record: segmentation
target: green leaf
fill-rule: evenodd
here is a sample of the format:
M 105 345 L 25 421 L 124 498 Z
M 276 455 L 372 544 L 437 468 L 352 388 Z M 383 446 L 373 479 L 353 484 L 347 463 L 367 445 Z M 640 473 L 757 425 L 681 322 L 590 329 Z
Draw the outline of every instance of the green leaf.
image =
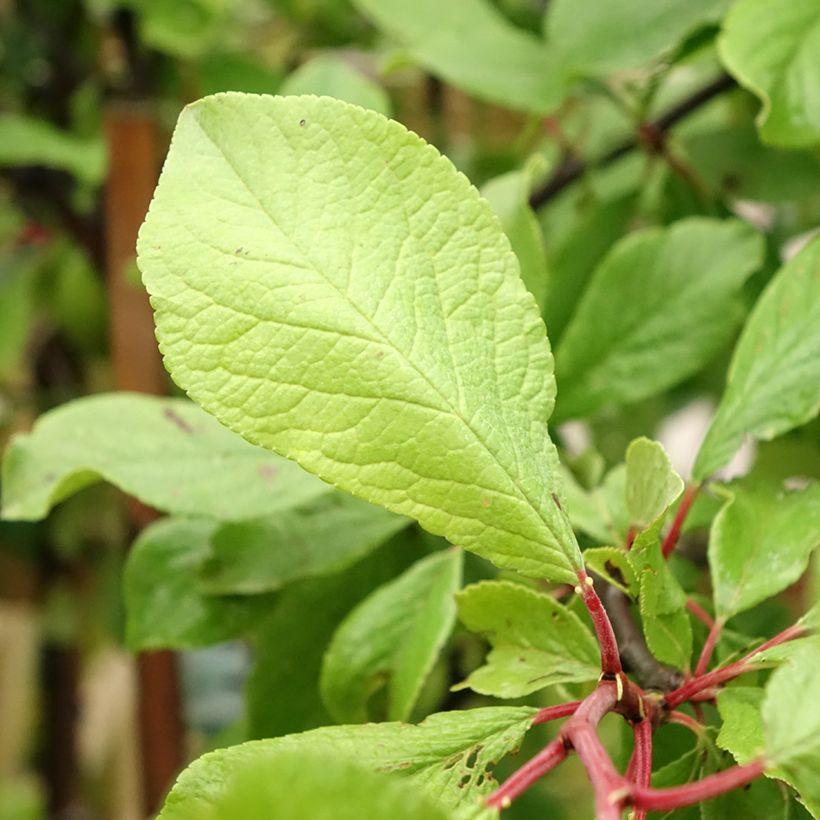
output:
M 459 617 L 469 630 L 486 636 L 492 647 L 485 664 L 453 689 L 471 688 L 478 693 L 506 698 L 520 697 L 554 684 L 597 680 L 600 674 L 600 656 L 595 638 L 578 616 L 551 597 L 519 584 L 488 581 L 467 587 L 457 595 Z
M 820 8 L 815 0 L 793 0 L 785 5 L 773 0 L 738 0 L 727 15 L 719 42 L 719 50 L 722 61 L 739 82 L 754 93 L 763 104 L 758 120 L 760 135 L 765 142 L 795 148 L 820 143 L 820 102 L 813 88 L 820 68 Z
M 765 748 L 761 706 L 765 692 L 762 688 L 745 686 L 733 686 L 718 692 L 717 705 L 723 724 L 717 739 L 717 744 L 732 754 L 739 764 L 744 764 L 761 755 Z
M 820 805 L 820 779 L 816 776 L 820 766 L 820 699 L 818 695 L 818 682 L 820 678 L 820 638 L 805 642 L 799 651 L 772 674 L 767 684 L 762 709 L 767 757 L 782 769 L 812 812 Z
M 217 528 L 211 540 L 211 554 L 202 567 L 201 586 L 210 593 L 250 594 L 275 590 L 297 579 L 318 576 L 340 571 L 351 565 L 409 524 L 409 520 L 342 493 L 326 493 L 310 503 L 265 518 L 224 524 Z
M 106 169 L 106 152 L 102 137 L 85 139 L 59 129 L 47 121 L 16 113 L 0 113 L 0 166 L 10 167 L 29 166 L 43 166 L 63 171 L 73 175 L 81 182 L 91 185 L 101 183 Z
M 629 525 L 625 508 L 625 465 L 621 464 L 610 470 L 600 485 L 588 491 L 583 489 L 569 471 L 562 467 L 562 471 L 565 499 L 564 504 L 571 522 L 574 527 L 590 536 L 600 543 L 623 541 Z
M 283 95 L 300 95 L 311 94 L 336 98 L 390 116 L 391 106 L 390 98 L 382 87 L 351 66 L 348 61 L 332 54 L 322 54 L 304 63 L 286 78 L 278 92 Z
M 624 592 L 632 597 L 638 597 L 638 580 L 628 554 L 624 549 L 610 546 L 586 549 L 583 554 L 585 563 L 587 567 Z
M 161 820 L 247 820 L 264 817 L 273 820 L 360 820 L 364 818 L 390 818 L 394 820 L 445 820 L 454 816 L 413 785 L 397 777 L 372 771 L 354 761 L 338 755 L 316 753 L 301 749 L 281 749 L 249 758 L 242 766 L 228 771 L 219 793 L 212 797 L 181 785 L 174 789 L 160 815 Z M 209 759 L 208 764 L 216 766 L 215 777 L 222 779 L 218 762 Z
M 214 521 L 198 519 L 164 519 L 149 526 L 140 534 L 129 553 L 124 572 L 124 597 L 127 616 L 126 634 L 129 647 L 133 650 L 169 648 L 180 649 L 212 644 L 245 633 L 272 605 L 272 596 L 214 596 L 203 594 L 196 584 L 196 571 L 208 553 L 208 540 L 215 526 Z
M 388 689 L 386 715 L 388 720 L 408 720 L 423 685 L 452 629 L 456 609 L 454 596 L 461 584 L 463 554 L 456 547 L 432 555 L 417 563 L 398 578 L 379 588 L 354 609 L 341 624 L 334 635 L 323 662 L 320 685 L 323 700 L 331 714 L 340 722 L 365 722 L 368 718 L 368 702 L 374 693 L 386 685 Z
M 668 457 L 661 444 L 646 438 L 642 437 L 631 442 L 626 453 L 626 485 L 625 490 L 626 506 L 632 525 L 640 529 L 644 529 L 663 516 L 682 492 L 684 484 L 681 478 L 673 469 Z
M 808 421 L 820 412 L 820 334 L 816 332 L 820 323 L 820 240 L 815 239 L 776 274 L 757 302 L 745 326 L 734 352 L 725 391 L 716 415 L 698 454 L 693 470 L 695 480 L 705 479 L 728 462 L 734 455 L 746 436 L 768 440 Z
M 545 21 L 548 40 L 560 52 L 566 73 L 578 75 L 603 74 L 638 68 L 675 47 L 696 27 L 719 19 L 723 3 L 712 0 L 624 0 L 602 3 L 597 0 L 551 0 Z
M 304 468 L 362 498 L 418 520 L 428 530 L 502 565 L 552 580 L 573 581 L 581 565 L 580 551 L 560 503 L 558 459 L 545 427 L 555 396 L 551 354 L 534 301 L 520 281 L 517 261 L 490 208 L 461 174 L 421 139 L 378 114 L 325 98 L 224 94 L 190 105 L 181 115 L 156 194 L 139 239 L 139 262 L 155 308 L 158 337 L 171 375 L 196 401 L 246 438 L 297 460 Z
M 35 294 L 37 257 L 26 250 L 3 248 L 0 251 L 0 379 L 6 380 L 23 359 L 26 345 L 32 326 L 32 321 L 35 308 Z
M 797 489 L 786 483 L 753 476 L 727 486 L 724 490 L 729 498 L 714 520 L 710 534 L 708 554 L 717 616 L 728 618 L 750 608 L 781 591 L 799 579 L 805 570 L 812 550 L 820 545 L 820 482 L 807 482 Z
M 630 234 L 615 245 L 596 270 L 556 351 L 556 376 L 560 386 L 560 399 L 556 414 L 562 419 L 590 415 L 608 404 L 632 403 L 666 389 L 699 370 L 732 335 L 742 312 L 738 294 L 743 283 L 759 264 L 763 248 L 760 236 L 747 225 L 733 220 L 721 221 L 691 217 L 666 228 L 653 228 Z
M 446 81 L 481 99 L 508 107 L 547 114 L 562 101 L 563 87 L 556 59 L 553 54 L 537 36 L 513 26 L 486 0 L 460 0 L 456 2 L 439 3 L 434 0 L 354 0 L 354 5 L 386 33 L 400 43 L 414 61 Z
M 275 739 L 251 742 L 213 752 L 198 759 L 181 774 L 170 794 L 159 820 L 169 820 L 168 811 L 180 801 L 193 796 L 192 809 L 220 800 L 232 775 L 254 760 L 271 761 L 283 750 L 320 754 L 324 753 L 342 755 L 376 771 L 397 773 L 409 778 L 415 786 L 444 805 L 456 809 L 459 817 L 474 817 L 479 798 L 491 793 L 496 784 L 489 769 L 500 759 L 518 748 L 537 710 L 527 707 L 499 707 L 448 712 L 433 715 L 418 725 L 387 723 L 328 727 Z
M 529 203 L 529 196 L 534 169 L 531 167 L 513 171 L 494 178 L 481 187 L 481 193 L 497 215 L 519 261 L 522 279 L 527 288 L 534 296 L 539 307 L 543 310 L 548 280 L 545 243 L 541 227 Z
M 4 458 L 2 478 L 3 496 L 2 517 L 12 520 L 35 520 L 45 517 L 52 506 L 91 484 L 105 479 L 151 507 L 173 513 L 233 520 L 272 513 L 329 493 L 329 488 L 288 461 L 246 443 L 188 401 L 119 393 L 81 398 L 40 416 L 31 433 L 13 437 Z

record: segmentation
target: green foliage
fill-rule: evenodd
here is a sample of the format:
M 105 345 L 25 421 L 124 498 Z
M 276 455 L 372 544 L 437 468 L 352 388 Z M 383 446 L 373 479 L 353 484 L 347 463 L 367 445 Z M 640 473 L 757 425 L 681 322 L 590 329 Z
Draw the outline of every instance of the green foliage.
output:
M 674 471 L 667 455 L 660 444 L 645 438 L 639 438 L 632 442 L 626 451 L 626 474 L 625 497 L 626 508 L 633 526 L 641 530 L 647 528 L 665 513 L 683 490 L 683 481 Z
M 452 597 L 461 584 L 462 553 L 456 548 L 434 554 L 416 564 L 396 579 L 374 591 L 345 618 L 336 631 L 324 657 L 320 685 L 323 701 L 338 722 L 362 722 L 368 719 L 367 703 L 383 686 L 387 686 L 385 717 L 389 720 L 407 720 L 455 620 L 455 603 Z
M 468 629 L 487 637 L 492 647 L 485 663 L 454 689 L 470 688 L 482 694 L 505 698 L 520 697 L 554 684 L 597 680 L 600 673 L 600 657 L 595 640 L 590 631 L 573 612 L 553 598 L 518 584 L 506 582 L 485 582 L 465 588 L 457 596 L 459 617 Z
M 561 505 L 556 453 L 545 430 L 555 393 L 550 350 L 533 300 L 520 283 L 517 261 L 492 214 L 465 178 L 420 139 L 377 114 L 325 98 L 273 98 L 221 94 L 189 107 L 181 116 L 149 216 L 139 235 L 139 263 L 156 312 L 157 329 L 167 368 L 197 402 L 248 439 L 297 460 L 303 467 L 371 502 L 417 519 L 426 528 L 503 565 L 555 580 L 572 580 L 581 565 L 580 551 Z M 281 164 L 260 166 L 257 152 L 281 158 Z

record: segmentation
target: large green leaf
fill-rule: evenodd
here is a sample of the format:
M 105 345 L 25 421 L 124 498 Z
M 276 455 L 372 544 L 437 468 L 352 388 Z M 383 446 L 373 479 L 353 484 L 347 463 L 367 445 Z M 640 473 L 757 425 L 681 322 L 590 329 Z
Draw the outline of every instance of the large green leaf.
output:
M 727 386 L 716 415 L 698 454 L 693 470 L 695 479 L 704 479 L 726 464 L 736 452 L 745 436 L 768 440 L 808 421 L 820 411 L 820 322 L 820 240 L 815 240 L 779 271 L 760 297 L 747 322 L 735 350 L 729 372 Z
M 457 595 L 459 616 L 469 630 L 486 636 L 492 647 L 485 665 L 476 670 L 454 689 L 470 688 L 482 694 L 507 698 L 520 697 L 556 683 L 595 681 L 600 676 L 600 656 L 594 636 L 575 614 L 551 597 L 518 584 L 489 581 L 468 587 Z
M 273 596 L 214 596 L 203 594 L 196 584 L 197 569 L 208 554 L 208 539 L 214 528 L 214 522 L 200 519 L 164 519 L 149 526 L 138 537 L 129 554 L 124 573 L 124 598 L 127 615 L 126 634 L 129 647 L 134 650 L 166 648 L 180 649 L 206 645 L 237 636 L 249 630 L 273 604 Z
M 479 798 L 490 793 L 496 785 L 490 769 L 501 758 L 517 749 L 537 710 L 526 707 L 498 707 L 435 714 L 418 725 L 389 723 L 328 727 L 270 740 L 256 741 L 212 752 L 198 759 L 181 774 L 168 798 L 159 820 L 177 820 L 171 812 L 178 802 L 191 800 L 189 817 L 197 817 L 196 811 L 220 801 L 234 773 L 255 761 L 273 761 L 282 750 L 320 754 L 342 755 L 374 770 L 401 774 L 446 806 L 462 810 L 458 816 L 474 817 Z
M 410 523 L 407 519 L 343 493 L 326 493 L 310 503 L 264 518 L 223 524 L 216 529 L 211 539 L 211 554 L 202 567 L 201 579 L 202 587 L 211 592 L 249 594 L 275 590 L 294 580 L 328 574 L 344 569 L 377 547 Z
M 816 92 L 816 80 L 820 67 L 820 5 L 814 0 L 791 0 L 786 4 L 773 0 L 738 0 L 727 15 L 719 45 L 720 56 L 732 74 L 759 97 L 764 105 L 757 121 L 763 141 L 790 147 L 808 146 L 820 142 L 820 99 Z
M 341 624 L 334 635 L 323 662 L 320 686 L 324 703 L 338 722 L 365 722 L 368 718 L 368 702 L 374 693 L 386 685 L 388 690 L 386 716 L 390 720 L 408 720 L 420 691 L 452 629 L 456 612 L 454 596 L 461 583 L 463 554 L 456 547 L 432 555 L 417 563 L 398 578 L 379 588 L 354 609 Z
M 160 816 L 165 820 L 249 820 L 256 818 L 275 820 L 360 820 L 364 818 L 389 818 L 397 820 L 446 820 L 453 815 L 412 784 L 395 776 L 372 771 L 354 761 L 337 755 L 316 753 L 303 749 L 280 749 L 273 753 L 250 759 L 243 766 L 228 772 L 219 794 L 212 798 L 204 798 L 198 790 L 186 788 L 183 782 L 174 790 Z
M 674 502 L 683 490 L 683 481 L 673 469 L 668 457 L 661 444 L 646 438 L 642 437 L 631 442 L 626 452 L 626 477 L 625 498 L 626 506 L 632 525 L 640 529 L 644 529 L 661 517 Z
M 248 444 L 188 401 L 121 393 L 82 398 L 42 415 L 30 433 L 13 438 L 2 463 L 3 518 L 14 520 L 36 520 L 44 517 L 52 506 L 88 485 L 104 479 L 152 507 L 182 515 L 200 515 L 229 521 L 271 513 L 315 498 L 330 491 L 327 486 L 288 461 Z
M 786 483 L 751 477 L 726 487 L 729 499 L 715 518 L 710 534 L 708 555 L 717 614 L 725 619 L 750 608 L 781 591 L 799 579 L 805 570 L 812 550 L 820 545 L 820 482 L 805 482 L 796 487 Z
M 765 747 L 761 707 L 765 691 L 761 688 L 746 686 L 731 686 L 718 693 L 717 704 L 720 715 L 723 722 L 717 740 L 718 745 L 731 753 L 740 764 L 744 764 L 761 755 Z
M 635 402 L 669 387 L 700 369 L 731 336 L 741 316 L 739 288 L 761 261 L 762 240 L 750 227 L 740 222 L 690 218 L 666 227 L 635 232 L 619 242 L 597 268 L 556 351 L 556 376 L 561 387 L 557 412 L 561 419 L 588 415 L 607 405 Z
M 598 0 L 551 0 L 545 19 L 545 26 L 550 44 L 560 53 L 565 71 L 571 74 L 607 74 L 611 72 L 638 68 L 676 46 L 688 34 L 699 25 L 719 19 L 725 0 L 622 0 L 602 3 Z
M 773 673 L 767 684 L 762 708 L 767 757 L 784 771 L 810 809 L 815 812 L 820 806 L 820 778 L 816 775 L 820 767 L 820 696 L 820 639 L 815 638 L 805 642 L 799 651 Z
M 416 62 L 448 82 L 482 99 L 510 107 L 541 113 L 548 113 L 561 102 L 563 87 L 555 56 L 536 35 L 514 27 L 486 0 L 463 0 L 442 3 L 435 0 L 353 0 L 356 7 L 402 46 Z
M 327 98 L 224 94 L 190 105 L 181 115 L 155 197 L 139 238 L 139 262 L 156 312 L 157 332 L 169 372 L 196 401 L 246 438 L 297 460 L 302 466 L 358 496 L 417 519 L 427 529 L 498 563 L 537 576 L 571 582 L 581 566 L 580 552 L 561 506 L 557 456 L 546 429 L 555 394 L 551 354 L 534 301 L 519 279 L 517 261 L 494 215 L 465 178 L 424 141 L 380 115 Z
M 384 89 L 350 65 L 348 61 L 332 54 L 322 54 L 308 61 L 287 76 L 278 92 L 283 95 L 295 95 L 314 94 L 318 96 L 329 96 L 367 108 L 389 116 L 391 112 L 391 105 L 389 97 Z

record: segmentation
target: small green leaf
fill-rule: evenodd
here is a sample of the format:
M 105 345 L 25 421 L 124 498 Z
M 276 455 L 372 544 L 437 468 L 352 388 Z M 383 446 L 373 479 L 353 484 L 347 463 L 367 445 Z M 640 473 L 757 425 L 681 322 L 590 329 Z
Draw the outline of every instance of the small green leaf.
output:
M 546 431 L 555 393 L 550 350 L 535 303 L 521 282 L 517 260 L 493 213 L 466 179 L 430 145 L 382 115 L 327 98 L 223 94 L 197 102 L 182 113 L 149 215 L 139 235 L 139 261 L 156 313 L 157 333 L 169 372 L 196 401 L 246 438 L 295 459 L 306 469 L 364 499 L 417 519 L 426 529 L 506 567 L 553 580 L 574 581 L 582 563 L 576 540 L 561 506 L 557 454 Z
M 691 217 L 666 228 L 652 228 L 631 234 L 618 242 L 597 268 L 556 351 L 556 377 L 560 386 L 557 414 L 560 419 L 587 416 L 609 404 L 636 402 L 671 386 L 699 370 L 731 336 L 741 316 L 740 287 L 761 262 L 762 239 L 748 224 Z
M 608 546 L 586 549 L 583 554 L 585 563 L 587 567 L 624 592 L 632 597 L 638 597 L 638 580 L 634 568 L 630 562 L 628 553 L 622 548 Z
M 133 650 L 171 648 L 180 649 L 207 645 L 238 636 L 248 631 L 273 604 L 272 596 L 213 596 L 202 593 L 196 582 L 197 569 L 208 554 L 208 541 L 215 525 L 214 521 L 190 519 L 164 519 L 149 526 L 140 534 L 128 555 L 123 578 L 125 606 L 127 614 L 126 634 L 129 647 Z
M 732 754 L 739 764 L 744 764 L 761 755 L 765 748 L 761 706 L 765 692 L 761 687 L 733 686 L 718 692 L 717 704 L 720 715 L 723 722 L 717 740 L 718 745 Z
M 820 240 L 815 239 L 780 270 L 766 288 L 753 309 L 734 352 L 725 391 L 716 415 L 698 454 L 693 471 L 695 480 L 705 479 L 728 462 L 735 454 L 745 436 L 768 440 L 808 421 L 820 411 L 820 312 Z
M 177 514 L 235 520 L 279 511 L 330 492 L 327 486 L 288 461 L 251 445 L 227 430 L 189 401 L 120 393 L 81 398 L 42 415 L 30 433 L 13 437 L 3 460 L 3 518 L 13 520 L 35 520 L 45 517 L 52 506 L 89 485 L 105 479 L 151 507 Z
M 217 794 L 203 794 L 197 789 L 175 788 L 160 814 L 161 820 L 249 820 L 256 818 L 275 820 L 361 820 L 365 818 L 389 818 L 396 820 L 446 820 L 454 815 L 412 784 L 395 776 L 372 771 L 355 761 L 337 754 L 323 754 L 301 749 L 280 749 L 270 753 L 248 758 L 241 767 L 228 771 Z
M 820 7 L 815 0 L 791 0 L 786 5 L 774 0 L 738 0 L 727 15 L 719 42 L 719 50 L 722 61 L 739 82 L 757 95 L 763 104 L 758 120 L 760 135 L 765 142 L 792 148 L 815 145 L 820 142 L 820 103 L 813 89 L 820 66 Z
M 379 546 L 410 523 L 407 519 L 342 493 L 328 493 L 307 504 L 265 518 L 224 524 L 216 529 L 211 540 L 211 554 L 202 567 L 201 584 L 207 592 L 226 594 L 250 594 L 275 590 L 294 580 L 337 572 L 346 568 Z
M 684 484 L 681 478 L 673 469 L 666 453 L 659 443 L 643 437 L 631 442 L 626 453 L 626 508 L 633 526 L 639 529 L 645 529 L 663 515 L 682 492 Z
M 301 753 L 342 755 L 376 771 L 397 773 L 410 779 L 421 792 L 430 795 L 443 805 L 457 810 L 457 816 L 474 818 L 480 799 L 490 793 L 496 785 L 490 768 L 502 758 L 517 749 L 538 710 L 527 707 L 498 707 L 448 712 L 433 715 L 418 725 L 387 723 L 328 727 L 274 739 L 250 742 L 209 753 L 195 761 L 179 777 L 168 798 L 160 820 L 177 820 L 167 813 L 180 801 L 194 798 L 193 808 L 220 800 L 231 778 L 251 761 L 272 761 L 283 749 Z
M 332 54 L 324 54 L 313 58 L 303 64 L 286 78 L 278 92 L 283 95 L 302 95 L 309 94 L 332 97 L 390 116 L 391 106 L 389 97 L 382 87 L 351 66 L 348 61 Z
M 336 630 L 323 662 L 320 683 L 323 700 L 331 714 L 340 722 L 365 722 L 368 718 L 368 702 L 373 694 L 385 685 L 388 689 L 386 715 L 388 720 L 408 720 L 424 683 L 452 629 L 456 611 L 454 596 L 461 584 L 462 552 L 456 548 L 450 548 L 420 561 L 396 579 L 376 590 L 354 609 Z
M 781 591 L 797 580 L 805 570 L 811 553 L 820 543 L 820 482 L 807 482 L 799 488 L 792 488 L 782 482 L 751 476 L 724 488 L 729 499 L 715 518 L 710 534 L 708 554 L 717 616 L 728 618 L 750 608 Z
M 486 636 L 492 647 L 485 665 L 475 671 L 454 689 L 470 688 L 482 694 L 505 698 L 520 697 L 558 683 L 594 681 L 600 676 L 600 656 L 595 638 L 590 631 L 575 614 L 551 597 L 519 584 L 488 581 L 467 587 L 457 595 L 459 617 L 469 630 Z
M 820 766 L 820 696 L 820 638 L 805 642 L 801 649 L 773 673 L 768 682 L 762 708 L 767 757 L 784 771 L 810 809 L 820 807 L 820 779 L 816 776 Z
M 488 0 L 464 0 L 442 3 L 431 0 L 354 0 L 354 5 L 380 28 L 393 38 L 424 68 L 481 99 L 509 107 L 546 114 L 561 103 L 563 87 L 555 58 L 539 38 L 530 33 L 512 26 Z

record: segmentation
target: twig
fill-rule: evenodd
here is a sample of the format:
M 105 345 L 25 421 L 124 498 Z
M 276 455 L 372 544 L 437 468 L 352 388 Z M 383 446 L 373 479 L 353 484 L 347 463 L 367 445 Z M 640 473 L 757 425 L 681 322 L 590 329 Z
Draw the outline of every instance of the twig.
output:
M 707 628 L 711 630 L 714 624 L 714 620 L 693 598 L 687 598 L 686 607 L 689 612 L 700 620 Z
M 585 174 L 588 168 L 605 168 L 644 144 L 640 137 L 637 136 L 615 147 L 599 158 L 591 160 L 583 160 L 573 157 L 567 158 L 544 184 L 533 192 L 530 197 L 530 206 L 535 209 L 540 208 Z M 643 129 L 664 135 L 673 126 L 717 96 L 736 87 L 736 81 L 727 74 L 723 74 L 676 105 L 654 120 L 643 124 Z
M 652 761 L 652 736 L 653 730 L 651 720 L 646 719 L 633 726 L 634 743 L 635 743 L 632 757 L 630 761 L 630 770 L 626 777 L 640 787 L 649 787 L 651 783 Z M 643 808 L 636 808 L 632 820 L 645 820 L 646 812 Z
M 574 714 L 583 702 L 579 700 L 541 709 L 535 716 L 532 723 L 533 726 L 542 724 L 547 722 Z
M 579 585 L 575 590 L 581 596 L 593 622 L 601 652 L 602 671 L 605 675 L 616 676 L 622 674 L 622 669 L 619 649 L 612 626 L 607 613 L 594 587 L 594 580 L 582 570 L 578 573 Z
M 723 618 L 718 618 L 713 624 L 706 639 L 695 669 L 695 677 L 701 676 L 706 673 L 713 654 L 715 647 L 723 629 L 725 621 Z
M 668 722 L 686 727 L 699 737 L 703 735 L 705 728 L 703 724 L 694 718 L 683 712 L 675 710 L 668 713 Z
M 668 558 L 678 542 L 681 530 L 690 509 L 700 489 L 700 484 L 691 484 L 686 489 L 677 510 L 671 526 L 662 544 L 662 551 L 664 558 Z
M 512 801 L 560 763 L 566 758 L 568 751 L 563 738 L 559 737 L 552 741 L 537 755 L 519 769 L 494 792 L 487 798 L 486 803 L 489 807 L 500 810 L 509 807 Z

